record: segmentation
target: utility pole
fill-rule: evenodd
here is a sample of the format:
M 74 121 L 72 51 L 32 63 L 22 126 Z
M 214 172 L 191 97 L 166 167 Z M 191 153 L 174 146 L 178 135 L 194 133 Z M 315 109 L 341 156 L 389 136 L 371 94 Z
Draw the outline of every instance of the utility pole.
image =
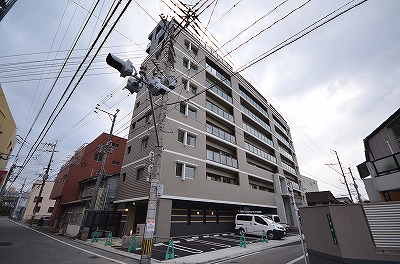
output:
M 348 191 L 349 197 L 352 202 L 354 202 L 352 197 L 350 189 L 348 184 L 340 161 L 339 158 L 337 151 L 333 150 L 332 150 L 336 155 L 341 171 L 346 187 Z
M 154 164 L 151 168 L 151 183 L 149 193 L 149 198 L 146 217 L 146 222 L 142 245 L 140 264 L 150 264 L 151 260 L 153 241 L 154 243 L 154 234 L 156 223 L 158 197 L 163 193 L 157 193 L 157 189 L 162 189 L 162 185 L 160 181 L 162 152 L 163 148 L 162 144 L 162 140 L 159 135 L 158 130 L 163 130 L 163 122 L 165 118 L 165 103 L 166 95 L 162 96 L 159 108 L 160 110 L 160 117 L 158 127 L 155 116 L 153 97 L 152 92 L 148 88 L 149 92 L 150 104 L 152 113 L 152 117 L 155 133 L 157 146 L 155 147 L 154 159 L 149 154 L 150 160 Z M 164 39 L 162 54 L 160 57 L 165 59 L 162 63 L 162 69 L 160 69 L 156 63 L 156 66 L 160 74 L 164 73 L 165 75 L 170 76 L 170 71 L 174 66 L 175 55 L 174 46 L 175 37 L 174 32 L 174 25 L 168 29 L 168 36 Z
M 348 169 L 353 180 L 354 186 L 356 190 L 357 194 L 357 196 L 359 203 L 363 203 L 362 202 L 361 196 L 358 189 L 358 185 L 356 183 L 355 177 L 353 175 L 351 169 L 351 167 L 348 168 Z
M 43 176 L 42 184 L 41 185 L 38 196 L 37 197 L 35 205 L 33 209 L 33 213 L 29 223 L 30 228 L 32 225 L 37 211 L 38 205 L 41 201 L 41 197 L 46 180 L 48 179 L 50 167 L 55 150 L 57 142 L 56 144 L 49 144 L 53 147 L 51 156 L 47 167 Z
M 89 231 L 93 216 L 98 196 L 99 189 L 105 173 L 105 166 L 107 155 L 112 153 L 113 148 L 112 135 L 117 115 L 120 110 L 118 108 L 115 113 L 116 114 L 112 114 L 96 107 L 96 109 L 105 113 L 109 115 L 109 116 L 112 121 L 112 123 L 106 144 L 99 146 L 98 152 L 102 154 L 100 169 L 98 173 L 95 185 L 93 189 L 92 197 L 89 205 L 86 209 L 84 213 L 83 220 L 82 219 L 83 228 L 80 233 L 81 239 L 85 239 L 86 236 L 82 236 L 83 229 L 87 229 L 87 233 Z
M 17 213 L 17 208 L 19 204 L 20 200 L 22 197 L 23 190 L 25 186 L 26 182 L 26 179 L 28 178 L 25 178 L 21 188 L 20 191 L 20 193 L 17 201 L 12 214 L 13 215 Z M 16 217 L 17 219 L 18 221 L 18 217 Z

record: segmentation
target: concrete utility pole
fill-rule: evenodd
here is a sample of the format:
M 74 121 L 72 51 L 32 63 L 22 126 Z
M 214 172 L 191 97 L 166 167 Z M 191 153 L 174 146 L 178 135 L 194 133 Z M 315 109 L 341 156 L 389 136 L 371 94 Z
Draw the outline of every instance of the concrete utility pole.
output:
M 117 109 L 115 114 L 112 114 L 96 107 L 96 109 L 105 113 L 108 114 L 112 121 L 112 123 L 109 134 L 108 139 L 105 145 L 99 146 L 98 152 L 103 154 L 102 156 L 100 168 L 93 191 L 90 203 L 86 209 L 82 221 L 82 228 L 80 232 L 80 238 L 84 240 L 86 239 L 88 234 L 86 234 L 89 230 L 93 218 L 93 214 L 97 200 L 101 182 L 105 173 L 105 166 L 107 155 L 112 153 L 113 148 L 112 135 L 116 119 L 119 109 Z M 85 230 L 85 232 L 81 231 Z M 90 218 L 89 216 L 90 213 Z
M 163 121 L 165 118 L 165 99 L 166 95 L 162 96 L 159 109 L 160 109 L 160 122 L 157 127 L 154 109 L 153 96 L 150 90 L 148 88 L 152 114 L 152 118 L 154 127 L 157 145 L 155 149 L 154 158 L 149 155 L 150 161 L 154 163 L 151 169 L 151 183 L 149 193 L 149 198 L 146 217 L 146 222 L 144 235 L 142 245 L 142 250 L 140 264 L 150 264 L 151 261 L 152 249 L 154 238 L 154 234 L 156 222 L 157 210 L 158 196 L 163 194 L 157 191 L 157 189 L 162 189 L 162 185 L 160 181 L 161 169 L 161 162 L 163 146 L 158 131 L 163 129 Z M 165 58 L 162 64 L 164 68 L 158 70 L 163 71 L 168 77 L 170 69 L 174 67 L 174 58 L 175 54 L 173 44 L 174 46 L 174 27 L 168 29 L 169 35 L 164 39 L 162 54 L 161 58 Z
M 49 144 L 53 147 L 51 156 L 47 167 L 43 176 L 43 180 L 40 188 L 39 193 L 37 197 L 35 205 L 33 209 L 33 213 L 29 223 L 30 228 L 32 225 L 37 211 L 38 205 L 41 201 L 40 199 L 42 194 L 45 183 L 48 178 L 50 168 L 53 156 L 55 151 L 56 146 L 57 142 L 56 144 Z
M 353 175 L 351 169 L 351 167 L 348 168 L 348 169 L 352 177 L 355 189 L 356 189 L 357 195 L 357 196 L 359 203 L 363 203 L 362 202 L 361 196 L 358 189 L 358 185 L 356 183 L 355 177 Z
M 340 167 L 341 171 L 346 187 L 348 191 L 349 197 L 352 202 L 354 202 L 353 200 L 349 186 L 347 182 L 347 180 L 344 173 L 341 163 L 339 159 L 338 153 L 334 150 L 332 150 L 336 155 L 338 162 L 338 163 Z
M 19 196 L 13 211 L 12 216 L 17 213 L 17 208 L 19 204 L 20 200 L 22 197 L 24 186 L 25 188 L 26 180 L 28 178 L 25 178 L 23 183 L 21 187 Z M 16 218 L 18 218 L 17 216 Z

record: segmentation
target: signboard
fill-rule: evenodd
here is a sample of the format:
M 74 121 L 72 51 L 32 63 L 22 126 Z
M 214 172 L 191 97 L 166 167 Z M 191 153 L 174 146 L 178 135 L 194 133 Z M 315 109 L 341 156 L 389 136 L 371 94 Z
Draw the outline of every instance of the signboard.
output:
M 328 223 L 330 228 L 331 234 L 334 244 L 336 244 L 337 246 L 338 242 L 336 236 L 336 235 L 333 224 L 331 217 L 331 215 L 329 214 L 327 214 Z
M 155 226 L 155 219 L 147 219 L 146 230 L 146 232 L 154 232 Z

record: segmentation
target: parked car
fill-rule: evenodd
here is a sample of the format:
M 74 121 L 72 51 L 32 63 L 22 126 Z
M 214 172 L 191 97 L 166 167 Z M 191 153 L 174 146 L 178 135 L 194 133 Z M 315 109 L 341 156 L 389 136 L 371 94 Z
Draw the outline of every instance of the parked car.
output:
M 279 215 L 273 214 L 266 214 L 268 215 L 264 215 L 276 223 L 280 224 L 285 228 L 286 232 L 289 232 L 291 227 L 290 226 L 290 225 L 286 223 L 282 223 L 280 219 Z
M 249 234 L 261 236 L 264 231 L 269 239 L 280 239 L 287 235 L 286 231 L 282 225 L 276 223 L 264 215 L 260 214 L 237 214 L 235 218 L 235 229 L 238 234 Z

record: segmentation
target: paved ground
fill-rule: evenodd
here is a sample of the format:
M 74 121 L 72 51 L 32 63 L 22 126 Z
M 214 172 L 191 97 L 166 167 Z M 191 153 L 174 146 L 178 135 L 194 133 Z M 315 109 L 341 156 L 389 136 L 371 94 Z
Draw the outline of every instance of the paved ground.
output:
M 152 255 L 153 263 L 210 263 L 224 259 L 237 257 L 271 248 L 277 247 L 292 243 L 298 243 L 300 240 L 299 236 L 293 235 L 277 240 L 271 240 L 266 243 L 261 241 L 259 237 L 246 236 L 246 247 L 240 247 L 240 237 L 233 234 L 218 234 L 214 235 L 200 236 L 173 239 L 174 255 L 174 259 L 165 260 L 169 242 L 154 244 Z M 125 256 L 130 256 L 135 259 L 140 259 L 140 255 L 141 251 L 140 244 L 129 254 L 126 249 L 122 249 L 121 244 L 122 240 L 118 238 L 113 239 L 113 246 L 105 246 L 106 238 L 100 238 L 98 242 L 92 243 L 90 239 L 82 243 L 109 251 L 116 252 Z M 170 246 L 169 253 L 172 251 Z

